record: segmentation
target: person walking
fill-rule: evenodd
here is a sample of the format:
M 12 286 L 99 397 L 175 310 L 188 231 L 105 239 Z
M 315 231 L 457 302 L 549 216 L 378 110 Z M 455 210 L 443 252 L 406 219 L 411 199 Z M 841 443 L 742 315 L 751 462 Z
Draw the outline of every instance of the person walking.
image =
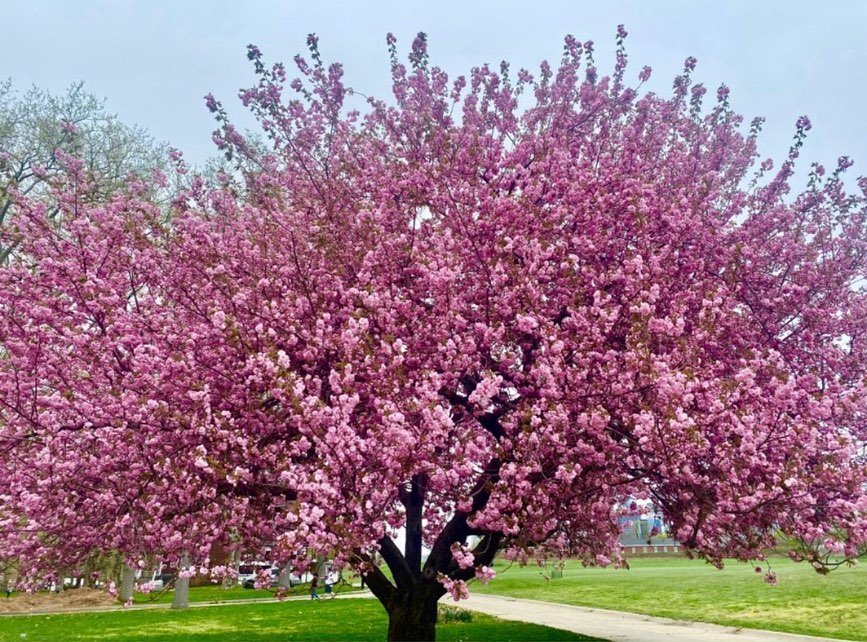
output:
M 318 574 L 314 574 L 311 581 L 310 592 L 311 600 L 319 600 L 321 599 L 317 592 L 319 580 Z
M 333 591 L 333 587 L 337 580 L 336 574 L 332 570 L 326 575 L 325 582 L 325 594 L 331 599 L 335 599 L 335 594 Z

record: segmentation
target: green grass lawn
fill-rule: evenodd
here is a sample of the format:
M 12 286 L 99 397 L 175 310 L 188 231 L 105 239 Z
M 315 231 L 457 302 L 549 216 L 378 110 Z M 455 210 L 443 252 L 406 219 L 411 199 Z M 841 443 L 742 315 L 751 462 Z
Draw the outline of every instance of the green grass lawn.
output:
M 631 570 L 584 568 L 577 562 L 568 562 L 562 578 L 546 580 L 540 573 L 541 568 L 513 566 L 504 572 L 506 563 L 497 562 L 498 576 L 486 588 L 475 582 L 470 590 L 525 598 L 618 610 L 681 619 L 855 640 L 867 640 L 867 567 L 840 568 L 826 576 L 821 576 L 805 564 L 796 564 L 785 558 L 773 558 L 771 564 L 779 578 L 779 585 L 772 586 L 765 583 L 752 566 L 730 561 L 721 572 L 701 561 L 675 557 L 658 558 L 642 557 L 630 559 Z
M 380 641 L 386 638 L 387 619 L 382 607 L 373 599 L 337 599 L 322 602 L 292 601 L 281 603 L 250 604 L 194 608 L 181 612 L 164 609 L 55 615 L 14 616 L 0 617 L 0 641 L 53 642 L 70 640 L 132 642 L 227 642 L 240 640 L 256 642 L 323 641 L 333 640 Z M 443 623 L 438 626 L 438 641 L 495 642 L 590 640 L 594 639 L 547 627 L 505 621 L 474 613 L 472 621 Z
M 263 589 L 245 589 L 239 586 L 226 589 L 221 586 L 202 586 L 200 587 L 191 587 L 189 591 L 189 599 L 191 603 L 208 602 L 218 602 L 259 598 L 275 598 L 275 591 Z M 134 598 L 134 604 L 161 603 L 171 603 L 173 598 L 173 591 L 155 591 L 150 594 L 135 593 Z M 300 595 L 302 587 L 298 586 L 291 589 L 290 595 Z
M 218 602 L 260 598 L 275 598 L 276 589 L 248 589 L 238 586 L 226 589 L 218 585 L 211 586 L 191 587 L 189 597 L 191 603 L 206 602 Z M 169 591 L 164 593 L 160 592 L 155 592 L 151 594 L 144 594 L 136 593 L 135 598 L 135 604 L 145 604 L 150 602 L 163 603 L 170 603 L 173 598 L 173 593 Z M 309 584 L 301 584 L 288 589 L 287 596 L 309 595 Z M 347 585 L 335 587 L 335 592 L 338 596 L 343 593 L 360 590 L 358 588 Z M 319 594 L 324 596 L 324 587 L 320 587 Z
M 230 588 L 224 588 L 220 585 L 205 585 L 207 586 L 190 587 L 189 598 L 190 603 L 215 603 L 239 600 L 267 598 L 275 598 L 277 589 L 246 589 L 240 586 L 234 586 Z M 155 591 L 149 594 L 135 593 L 133 602 L 137 605 L 153 603 L 171 603 L 173 599 L 173 591 Z M 288 589 L 285 595 L 290 596 L 309 595 L 309 584 L 301 584 Z M 347 583 L 335 586 L 334 591 L 336 595 L 360 590 L 359 586 L 353 586 Z M 22 593 L 13 593 L 11 600 L 20 597 Z M 320 587 L 319 594 L 324 596 L 324 587 Z M 76 589 L 66 589 L 74 592 Z

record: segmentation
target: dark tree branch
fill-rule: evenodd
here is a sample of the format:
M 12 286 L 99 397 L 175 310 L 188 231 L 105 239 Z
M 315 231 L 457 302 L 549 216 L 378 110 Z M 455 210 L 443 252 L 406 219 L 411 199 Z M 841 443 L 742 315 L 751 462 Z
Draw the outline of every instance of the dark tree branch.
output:
M 505 431 L 500 421 L 501 413 L 497 412 L 487 413 L 476 418 L 480 425 L 484 428 L 498 441 L 505 435 Z
M 275 485 L 254 482 L 233 484 L 223 481 L 216 484 L 216 491 L 218 495 L 230 495 L 238 497 L 258 498 L 259 497 L 269 499 L 276 496 L 280 496 L 289 501 L 295 501 L 297 497 L 296 491 Z
M 489 532 L 483 536 L 478 544 L 472 551 L 475 561 L 473 566 L 462 570 L 453 559 L 446 570 L 446 574 L 455 579 L 467 581 L 475 576 L 475 569 L 479 566 L 489 566 L 493 561 L 498 551 L 503 540 L 503 534 L 498 532 Z
M 472 531 L 468 523 L 469 516 L 483 509 L 489 498 L 494 485 L 499 478 L 499 471 L 502 465 L 502 461 L 495 457 L 488 465 L 485 471 L 480 477 L 472 493 L 473 499 L 470 511 L 457 511 L 443 529 L 435 541 L 430 554 L 424 566 L 423 575 L 426 579 L 433 579 L 438 572 L 445 573 L 453 559 L 451 548 L 452 544 L 457 543 L 464 544 Z
M 384 536 L 379 541 L 380 549 L 380 553 L 391 571 L 398 589 L 401 590 L 409 590 L 413 583 L 414 579 L 413 574 L 403 554 L 394 542 L 390 537 Z
M 461 381 L 463 386 L 467 389 L 467 394 L 465 395 L 443 389 L 439 391 L 440 395 L 448 401 L 453 407 L 460 408 L 468 414 L 474 417 L 482 427 L 486 430 L 498 441 L 505 435 L 505 431 L 499 419 L 507 412 L 512 409 L 512 404 L 505 404 L 495 411 L 476 416 L 472 414 L 472 410 L 468 401 L 468 397 L 476 387 L 475 381 L 465 376 Z
M 409 490 L 403 493 L 401 499 L 404 505 L 406 513 L 406 528 L 405 551 L 406 562 L 413 577 L 418 578 L 421 573 L 422 541 L 422 521 L 424 498 L 423 481 L 418 476 L 414 476 L 411 482 Z
M 384 607 L 392 602 L 396 591 L 395 587 L 381 571 L 370 556 L 356 549 L 354 556 L 364 564 L 366 572 L 364 575 L 364 580 L 374 595 Z

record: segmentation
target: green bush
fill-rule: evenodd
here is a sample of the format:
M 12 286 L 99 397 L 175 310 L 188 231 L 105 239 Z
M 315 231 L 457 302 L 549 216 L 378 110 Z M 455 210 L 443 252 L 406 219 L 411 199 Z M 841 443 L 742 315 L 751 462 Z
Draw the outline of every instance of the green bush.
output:
M 459 622 L 466 623 L 473 621 L 473 612 L 453 606 L 440 604 L 438 607 L 438 615 L 437 620 L 439 624 Z

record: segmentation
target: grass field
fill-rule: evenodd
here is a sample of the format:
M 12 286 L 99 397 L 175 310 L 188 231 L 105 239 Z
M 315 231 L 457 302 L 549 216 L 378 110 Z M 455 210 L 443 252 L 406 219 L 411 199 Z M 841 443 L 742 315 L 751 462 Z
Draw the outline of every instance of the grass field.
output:
M 275 598 L 275 590 L 259 589 L 246 589 L 239 586 L 226 589 L 219 585 L 211 586 L 191 587 L 189 595 L 190 603 L 209 602 L 218 602 L 260 598 Z M 149 602 L 164 603 L 170 603 L 173 598 L 172 591 L 163 593 L 145 594 L 135 594 L 135 604 L 144 604 Z M 287 596 L 309 595 L 309 584 L 301 584 L 287 590 Z M 346 585 L 335 587 L 335 594 L 340 594 L 359 590 L 358 588 Z M 319 595 L 324 595 L 324 587 L 319 589 Z
M 545 580 L 538 567 L 511 567 L 507 571 L 504 563 L 497 563 L 498 576 L 486 587 L 474 583 L 470 590 L 510 596 L 633 612 L 672 618 L 856 640 L 867 640 L 867 567 L 843 568 L 822 577 L 805 564 L 796 564 L 785 558 L 772 559 L 772 566 L 779 578 L 779 585 L 767 585 L 751 566 L 730 561 L 721 572 L 701 561 L 676 557 L 656 558 L 643 557 L 630 560 L 631 570 L 584 568 L 577 562 L 568 563 L 562 578 Z
M 276 589 L 248 589 L 238 586 L 226 588 L 216 584 L 190 588 L 189 597 L 190 603 L 218 603 L 254 599 L 272 599 L 276 597 Z M 28 600 L 28 607 L 6 611 L 13 612 L 65 610 L 82 606 L 72 600 L 67 605 L 54 600 L 47 600 L 44 605 Z M 174 592 L 170 591 L 155 591 L 149 594 L 135 593 L 134 604 L 139 605 L 172 603 Z M 301 584 L 286 590 L 286 597 L 309 595 L 309 584 Z M 359 591 L 359 587 L 347 583 L 334 586 L 335 595 Z M 73 597 L 81 591 L 76 589 L 68 589 L 60 597 Z M 17 599 L 25 600 L 25 594 L 16 592 L 11 597 L 12 605 Z M 85 606 L 105 606 L 115 603 L 103 592 L 105 597 L 104 604 Z M 4 612 L 3 606 L 8 603 L 6 599 L 0 598 L 0 613 Z M 324 589 L 320 588 L 319 593 L 324 596 Z M 49 595 L 46 591 L 36 595 Z
M 226 642 L 241 640 L 252 642 L 325 641 L 333 640 L 380 641 L 385 639 L 387 620 L 382 607 L 373 599 L 337 599 L 322 602 L 290 601 L 282 603 L 250 604 L 194 608 L 181 612 L 164 609 L 38 616 L 9 616 L 0 618 L 0 642 L 56 642 L 65 640 L 128 642 Z M 546 627 L 505 621 L 474 613 L 471 622 L 449 622 L 438 625 L 437 637 L 439 641 L 495 642 L 594 640 L 579 635 Z

